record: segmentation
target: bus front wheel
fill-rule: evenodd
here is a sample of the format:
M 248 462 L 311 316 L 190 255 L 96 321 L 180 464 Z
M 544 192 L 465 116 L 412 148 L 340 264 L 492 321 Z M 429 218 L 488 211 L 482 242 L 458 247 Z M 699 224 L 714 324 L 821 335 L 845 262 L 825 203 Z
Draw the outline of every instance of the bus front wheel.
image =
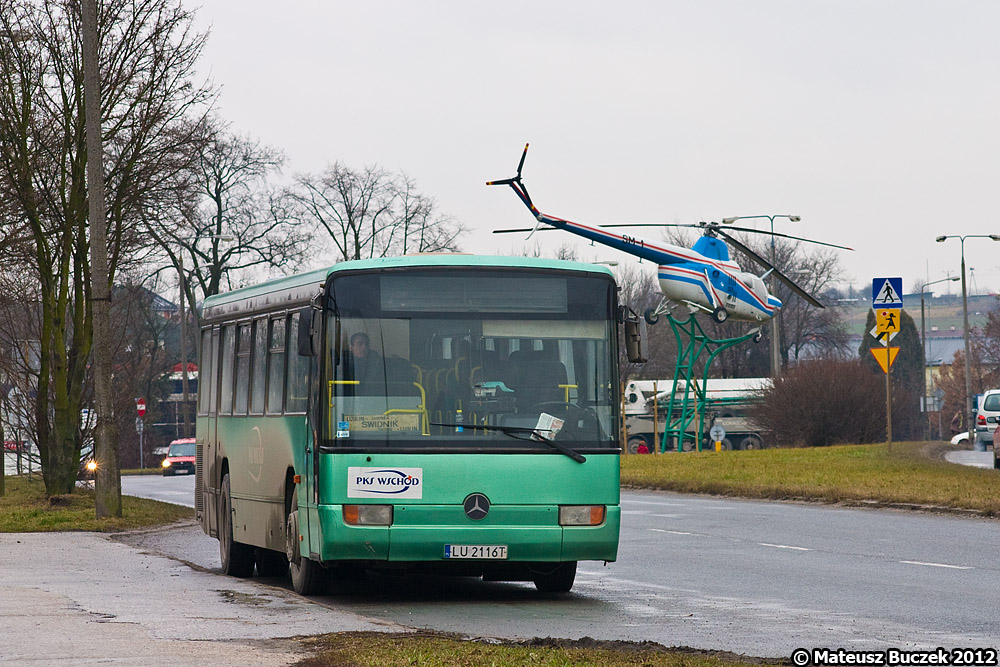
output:
M 544 593 L 565 593 L 570 591 L 574 583 L 577 569 L 577 562 L 574 561 L 555 564 L 552 569 L 544 573 L 535 573 L 533 580 L 537 590 Z
M 232 520 L 233 514 L 229 476 L 227 472 L 222 481 L 219 526 L 220 556 L 223 572 L 228 575 L 244 578 L 252 576 L 255 563 L 253 547 L 238 542 L 234 540 Z
M 323 592 L 326 572 L 318 562 L 314 561 L 300 553 L 299 513 L 297 503 L 297 494 L 294 487 L 291 492 L 291 499 L 290 510 L 286 523 L 286 556 L 288 560 L 293 588 L 300 595 L 315 595 Z

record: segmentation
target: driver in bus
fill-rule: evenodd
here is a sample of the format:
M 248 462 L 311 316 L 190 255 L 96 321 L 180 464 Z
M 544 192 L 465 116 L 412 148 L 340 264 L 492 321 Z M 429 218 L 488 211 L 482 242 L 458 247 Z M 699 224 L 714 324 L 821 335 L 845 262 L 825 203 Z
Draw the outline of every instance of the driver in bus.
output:
M 371 391 L 373 385 L 381 386 L 384 381 L 384 361 L 379 353 L 371 349 L 369 336 L 363 332 L 357 332 L 350 337 L 350 348 L 349 379 L 359 381 L 358 389 L 362 393 L 366 393 L 365 390 Z

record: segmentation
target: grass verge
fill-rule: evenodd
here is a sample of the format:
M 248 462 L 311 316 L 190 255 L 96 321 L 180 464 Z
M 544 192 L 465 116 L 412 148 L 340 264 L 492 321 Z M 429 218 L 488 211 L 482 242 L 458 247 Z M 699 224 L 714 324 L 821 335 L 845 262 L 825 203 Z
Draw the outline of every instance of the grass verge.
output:
M 0 500 L 0 533 L 28 532 L 76 531 L 117 532 L 167 524 L 194 517 L 194 509 L 180 506 L 127 496 L 122 496 L 123 518 L 96 519 L 94 492 L 89 489 L 78 489 L 73 494 L 54 496 L 46 499 L 44 485 L 41 480 L 22 477 L 7 477 L 6 482 L 6 493 Z
M 938 507 L 977 511 L 989 516 L 1000 516 L 1000 472 L 947 463 L 938 455 L 945 446 L 932 443 L 893 443 L 891 453 L 885 444 L 789 449 L 768 449 L 755 451 L 718 453 L 714 452 L 623 456 L 621 462 L 622 486 L 767 499 L 800 499 L 830 502 L 870 502 Z
M 484 665 L 499 667 L 518 665 L 623 667 L 628 666 L 669 667 L 727 667 L 735 665 L 758 665 L 764 662 L 727 653 L 664 648 L 654 643 L 601 642 L 587 639 L 577 641 L 557 640 L 533 640 L 527 643 L 487 643 L 463 640 L 454 636 L 432 633 L 400 634 L 362 633 L 342 633 L 311 638 L 304 645 L 315 654 L 297 663 L 295 667 L 331 667 L 348 665 L 362 667 L 408 667 L 415 664 L 424 667 L 476 667 Z

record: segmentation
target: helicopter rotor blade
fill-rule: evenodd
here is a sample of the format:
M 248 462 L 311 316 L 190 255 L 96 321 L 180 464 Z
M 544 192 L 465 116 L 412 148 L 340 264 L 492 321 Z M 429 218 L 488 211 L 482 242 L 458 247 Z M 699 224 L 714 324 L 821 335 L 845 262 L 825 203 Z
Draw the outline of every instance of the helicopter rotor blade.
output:
M 522 170 L 526 157 L 529 144 L 526 143 L 519 162 L 515 176 L 511 178 L 487 181 L 485 185 L 506 185 L 512 188 L 530 209 L 533 209 L 533 204 L 527 190 L 522 181 Z
M 769 235 L 841 249 L 853 251 L 855 249 L 849 247 L 815 240 L 807 238 L 794 236 L 782 233 L 743 227 L 727 226 L 727 230 Z M 683 227 L 720 229 L 719 223 L 707 222 L 701 222 L 697 223 L 631 223 L 604 225 L 599 226 L 603 228 L 618 227 Z
M 517 174 L 516 178 L 520 180 L 522 170 L 526 157 L 527 151 L 530 143 L 526 143 L 525 148 L 524 146 L 523 152 L 518 165 L 516 174 Z
M 757 229 L 731 226 L 727 226 L 725 230 L 732 231 L 738 231 L 761 234 L 779 237 L 821 245 L 835 248 L 853 251 L 855 249 L 844 246 L 786 234 L 778 232 L 773 232 L 766 230 L 761 230 Z
M 768 270 L 795 293 L 800 296 L 813 306 L 824 309 L 824 305 L 789 278 L 776 269 L 772 264 L 731 235 L 722 230 L 718 230 L 730 243 L 742 252 Z
M 621 223 L 617 224 L 613 224 L 597 225 L 601 228 L 637 227 L 679 227 L 700 228 L 704 228 L 706 225 L 702 223 Z
M 558 231 L 555 227 L 540 227 L 538 228 L 525 228 L 509 229 L 493 230 L 492 232 L 493 234 L 516 233 L 523 233 L 537 231 Z

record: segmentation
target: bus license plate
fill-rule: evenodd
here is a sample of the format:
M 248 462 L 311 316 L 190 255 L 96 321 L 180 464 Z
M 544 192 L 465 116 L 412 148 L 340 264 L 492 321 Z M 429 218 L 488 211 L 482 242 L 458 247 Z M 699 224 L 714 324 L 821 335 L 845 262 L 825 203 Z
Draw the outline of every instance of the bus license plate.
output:
M 507 545 L 445 545 L 444 550 L 444 558 L 449 559 L 472 559 L 503 560 L 507 559 Z

